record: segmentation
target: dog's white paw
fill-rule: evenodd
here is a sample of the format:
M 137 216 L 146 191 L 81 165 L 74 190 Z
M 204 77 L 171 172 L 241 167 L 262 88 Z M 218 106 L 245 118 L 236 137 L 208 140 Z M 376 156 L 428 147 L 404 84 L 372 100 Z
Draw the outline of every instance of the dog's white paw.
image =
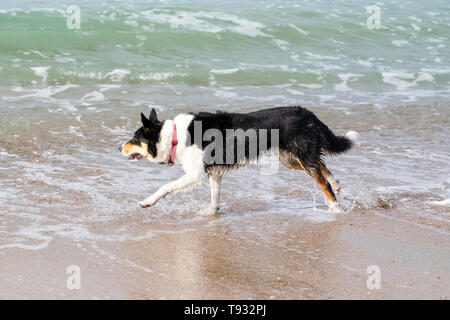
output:
M 213 215 L 218 213 L 219 208 L 215 206 L 211 205 L 209 205 L 205 207 L 200 209 L 199 214 L 203 216 L 208 216 Z
M 152 206 L 156 204 L 157 200 L 145 199 L 147 200 L 142 201 L 137 204 L 143 208 L 147 208 Z
M 149 203 L 145 201 L 142 201 L 138 203 L 139 206 L 143 208 L 146 208 L 151 206 L 151 204 L 149 204 Z
M 340 205 L 338 204 L 340 203 L 334 202 L 336 203 L 331 203 L 329 206 L 329 211 L 335 213 L 341 213 L 346 211 L 346 208 Z

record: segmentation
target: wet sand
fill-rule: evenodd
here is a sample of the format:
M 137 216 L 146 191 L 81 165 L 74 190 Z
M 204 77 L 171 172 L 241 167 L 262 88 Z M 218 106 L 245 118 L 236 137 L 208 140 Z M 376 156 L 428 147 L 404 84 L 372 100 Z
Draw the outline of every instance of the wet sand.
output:
M 322 209 L 327 202 L 321 191 L 305 173 L 280 167 L 279 172 L 271 176 L 261 175 L 259 166 L 250 166 L 224 177 L 221 198 L 222 216 L 198 217 L 198 209 L 209 201 L 209 183 L 196 190 L 168 196 L 151 209 L 142 209 L 136 205 L 160 186 L 181 176 L 182 170 L 178 165 L 170 168 L 142 161 L 130 163 L 117 149 L 139 124 L 138 113 L 148 107 L 137 105 L 124 117 L 122 105 L 99 105 L 92 108 L 81 106 L 71 116 L 49 104 L 25 109 L 4 108 L 0 129 L 0 299 L 70 299 L 389 299 L 444 299 L 449 296 L 450 286 L 449 153 L 447 149 L 449 105 L 383 107 L 362 105 L 350 106 L 343 111 L 321 107 L 310 108 L 338 134 L 351 129 L 360 132 L 360 142 L 349 152 L 338 157 L 327 157 L 326 164 L 344 187 L 338 199 L 351 211 L 332 217 Z M 67 289 L 67 266 L 76 265 L 81 268 L 81 290 Z M 366 269 L 375 264 L 381 269 L 381 290 L 369 290 L 366 285 L 368 275 Z M 179 108 L 159 113 L 164 120 L 191 109 Z
M 305 221 L 294 216 L 249 214 L 238 225 L 232 221 L 236 218 L 228 214 L 200 219 L 183 226 L 175 224 L 142 240 L 129 240 L 113 243 L 99 241 L 95 244 L 56 236 L 46 248 L 34 251 L 14 248 L 2 249 L 0 257 L 0 299 L 237 299 L 446 299 L 450 292 L 450 258 L 448 254 L 449 231 L 410 220 L 398 218 L 392 209 L 381 210 L 355 210 L 346 214 L 340 214 L 331 221 L 319 223 Z M 90 226 L 92 232 L 102 233 L 126 221 L 139 227 L 143 233 L 155 226 L 147 218 L 156 208 L 133 216 L 125 215 L 116 221 L 97 223 Z M 78 265 L 81 270 L 81 289 L 69 290 L 66 285 L 68 265 Z M 375 264 L 381 268 L 381 289 L 368 290 L 366 268 Z

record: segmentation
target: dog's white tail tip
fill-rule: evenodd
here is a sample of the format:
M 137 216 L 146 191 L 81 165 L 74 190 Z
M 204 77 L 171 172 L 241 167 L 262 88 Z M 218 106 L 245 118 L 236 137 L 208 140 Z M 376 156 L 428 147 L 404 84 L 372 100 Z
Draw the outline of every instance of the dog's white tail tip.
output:
M 359 133 L 355 131 L 351 130 L 346 133 L 345 134 L 344 136 L 349 139 L 353 142 L 354 142 L 358 141 L 359 137 Z

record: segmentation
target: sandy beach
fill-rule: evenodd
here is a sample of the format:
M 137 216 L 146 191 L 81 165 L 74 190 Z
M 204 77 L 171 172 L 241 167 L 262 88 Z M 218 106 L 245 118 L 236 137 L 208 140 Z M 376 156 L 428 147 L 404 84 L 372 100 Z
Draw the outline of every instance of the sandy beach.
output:
M 297 218 L 250 214 L 240 225 L 233 224 L 233 217 L 222 216 L 206 218 L 189 224 L 189 230 L 179 233 L 176 225 L 145 240 L 124 241 L 113 245 L 106 243 L 93 246 L 82 241 L 72 242 L 57 236 L 47 248 L 37 251 L 12 249 L 2 250 L 0 268 L 1 299 L 293 299 L 447 299 L 450 292 L 450 259 L 448 255 L 448 243 L 450 235 L 447 230 L 412 220 L 393 217 L 390 209 L 376 212 L 368 210 L 341 214 L 333 222 L 309 223 Z M 90 225 L 91 230 L 100 233 L 129 218 L 128 224 L 138 225 L 143 232 L 153 224 L 147 221 L 147 214 L 141 213 L 134 217 L 124 217 L 112 222 Z M 68 265 L 79 265 L 81 270 L 81 289 L 69 290 L 66 285 L 67 278 L 66 269 Z M 366 283 L 368 276 L 366 270 L 369 265 L 378 265 L 381 271 L 381 289 L 368 290 Z M 271 242 L 262 241 L 261 237 L 266 231 Z
M 199 208 L 209 201 L 209 186 L 206 182 L 201 188 L 169 196 L 150 209 L 142 209 L 136 204 L 158 187 L 181 176 L 182 170 L 179 166 L 168 167 L 141 161 L 129 161 L 114 148 L 130 135 L 125 129 L 107 131 L 93 124 L 104 121 L 108 126 L 133 127 L 129 119 L 115 120 L 116 116 L 108 111 L 84 114 L 66 124 L 51 115 L 45 122 L 30 123 L 31 130 L 20 132 L 20 126 L 31 117 L 33 110 L 27 111 L 24 120 L 17 114 L 7 116 L 15 119 L 2 138 L 0 208 L 0 299 L 445 299 L 449 296 L 450 276 L 448 197 L 448 154 L 442 147 L 446 132 L 433 129 L 446 123 L 447 105 L 436 105 L 431 116 L 424 107 L 396 107 L 395 115 L 385 120 L 379 130 L 378 121 L 387 110 L 374 107 L 353 107 L 348 114 L 320 108 L 312 109 L 327 123 L 334 123 L 338 128 L 351 128 L 360 132 L 360 142 L 346 155 L 326 159 L 329 167 L 341 182 L 343 190 L 338 199 L 349 211 L 330 216 L 323 194 L 305 173 L 280 167 L 274 175 L 261 175 L 259 166 L 253 165 L 224 177 L 222 192 L 221 214 L 208 217 L 198 215 Z M 380 290 L 367 288 L 368 266 L 376 266 L 380 271 Z M 67 283 L 72 274 L 66 272 L 71 265 L 79 268 L 80 289 L 69 289 Z M 83 123 L 75 134 L 65 134 L 65 127 Z M 418 149 L 416 135 L 422 136 L 423 143 Z

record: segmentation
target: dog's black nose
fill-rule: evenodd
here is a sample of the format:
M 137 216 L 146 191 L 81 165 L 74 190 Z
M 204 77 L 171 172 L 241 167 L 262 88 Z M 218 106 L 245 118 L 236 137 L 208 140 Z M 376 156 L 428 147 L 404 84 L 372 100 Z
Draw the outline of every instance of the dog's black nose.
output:
M 119 147 L 119 152 L 123 151 L 122 150 L 122 146 Z

